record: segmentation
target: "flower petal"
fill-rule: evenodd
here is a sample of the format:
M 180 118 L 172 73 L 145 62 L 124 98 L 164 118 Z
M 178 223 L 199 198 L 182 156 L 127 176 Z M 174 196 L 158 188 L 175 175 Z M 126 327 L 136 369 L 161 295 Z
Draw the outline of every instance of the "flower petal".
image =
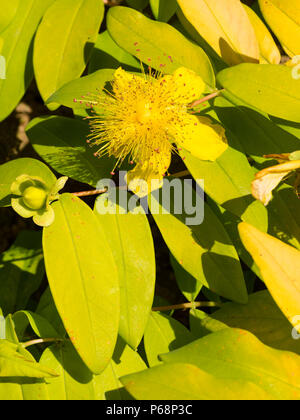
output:
M 177 145 L 187 150 L 194 156 L 202 160 L 214 161 L 223 154 L 223 153 L 228 147 L 224 128 L 218 124 L 213 124 L 209 118 L 203 117 L 198 117 L 194 115 L 186 114 L 182 119 L 179 126 L 173 126 L 177 129 L 173 134 L 175 141 Z
M 192 102 L 200 98 L 203 93 L 205 89 L 205 84 L 202 78 L 193 71 L 183 67 L 181 67 L 174 72 L 173 75 L 163 77 L 157 80 L 161 84 L 163 91 L 168 91 L 169 95 L 171 101 L 177 104 L 182 104 L 187 105 Z
M 11 201 L 11 205 L 15 212 L 17 213 L 24 218 L 30 218 L 34 216 L 37 212 L 37 211 L 29 209 L 25 204 L 22 197 L 18 197 L 20 198 L 12 198 Z
M 31 176 L 25 174 L 20 176 L 12 183 L 11 188 L 11 193 L 14 195 L 22 195 L 23 191 L 28 187 L 33 186 L 35 185 L 33 180 Z
M 256 174 L 256 178 L 252 183 L 252 195 L 258 200 L 260 200 L 266 207 L 272 198 L 272 192 L 286 176 L 288 176 L 290 172 L 300 168 L 300 160 L 292 161 L 271 167 L 266 168 Z
M 42 227 L 47 227 L 51 225 L 54 222 L 55 218 L 55 213 L 52 207 L 50 205 L 46 210 L 38 212 L 33 218 L 34 223 Z
M 143 78 L 125 71 L 121 68 L 121 67 L 116 70 L 114 74 L 113 89 L 114 93 L 117 98 L 121 98 L 129 92 L 130 92 L 131 96 L 135 90 L 136 89 L 140 89 L 146 83 L 144 78 L 143 80 Z
M 154 155 L 148 160 L 142 163 L 138 163 L 133 170 L 129 171 L 125 179 L 129 189 L 130 190 L 140 197 L 143 197 L 147 195 L 151 192 L 162 187 L 163 183 L 163 178 L 169 167 L 171 162 L 171 153 L 170 151 L 167 153 Z

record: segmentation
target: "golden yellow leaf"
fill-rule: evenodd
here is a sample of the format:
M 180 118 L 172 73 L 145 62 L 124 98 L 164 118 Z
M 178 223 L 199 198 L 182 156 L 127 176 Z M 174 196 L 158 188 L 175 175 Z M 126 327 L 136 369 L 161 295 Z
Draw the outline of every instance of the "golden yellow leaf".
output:
M 287 54 L 292 57 L 296 55 L 300 54 L 300 4 L 299 0 L 259 0 L 259 5 L 265 19 L 280 41 Z
M 300 160 L 295 160 L 282 163 L 279 165 L 271 166 L 260 171 L 255 175 L 255 179 L 252 183 L 252 193 L 253 197 L 262 202 L 266 207 L 273 198 L 272 192 L 280 183 L 285 177 L 295 170 L 300 168 Z
M 245 62 L 259 62 L 259 48 L 255 33 L 247 14 L 239 0 L 178 0 L 179 5 L 186 18 L 206 41 L 227 64 L 233 65 Z
M 300 169 L 300 160 L 293 160 L 295 161 L 290 161 L 266 168 L 262 170 L 257 173 L 253 182 L 252 183 L 252 195 L 258 200 L 260 200 L 266 207 L 272 199 L 272 192 L 279 184 L 283 179 L 295 170 Z
M 255 31 L 256 36 L 258 41 L 260 53 L 260 62 L 264 64 L 268 63 L 273 64 L 279 64 L 281 60 L 281 55 L 279 50 L 271 34 L 266 26 L 256 13 L 252 9 L 246 5 L 243 5 L 247 13 L 251 23 Z
M 300 252 L 291 246 L 267 234 L 260 231 L 251 225 L 243 222 L 239 226 L 239 231 L 241 239 L 245 247 L 251 255 L 261 272 L 261 274 L 268 289 L 279 307 L 294 327 L 300 331 L 299 323 L 300 311 Z

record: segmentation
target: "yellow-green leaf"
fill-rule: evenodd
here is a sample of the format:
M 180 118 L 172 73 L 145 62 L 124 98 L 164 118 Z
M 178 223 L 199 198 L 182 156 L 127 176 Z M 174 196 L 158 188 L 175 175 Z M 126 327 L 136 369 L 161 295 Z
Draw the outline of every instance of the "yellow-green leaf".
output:
M 299 0 L 259 0 L 259 4 L 264 17 L 271 28 L 277 36 L 288 55 L 292 56 L 300 54 L 300 5 Z
M 240 235 L 244 245 L 253 258 L 260 270 L 265 283 L 274 299 L 284 314 L 294 326 L 299 328 L 300 304 L 300 252 L 294 248 L 267 234 L 263 233 L 251 225 L 242 222 L 239 226 Z
M 107 27 L 110 34 L 116 43 L 121 47 L 148 65 L 157 70 L 170 74 L 180 67 L 185 67 L 191 69 L 201 76 L 210 89 L 215 87 L 215 79 L 212 66 L 207 56 L 201 48 L 186 38 L 172 26 L 162 22 L 156 22 L 146 17 L 137 11 L 126 7 L 118 6 L 110 9 L 107 18 Z
M 116 210 L 116 214 L 100 214 L 97 210 L 108 199 L 106 194 L 99 197 L 96 203 L 95 210 L 99 223 L 103 228 L 107 236 L 107 240 L 111 247 L 117 265 L 119 270 L 120 290 L 121 306 L 119 333 L 123 340 L 134 349 L 138 347 L 143 336 L 148 320 L 153 302 L 156 274 L 154 246 L 150 227 L 145 213 L 135 214 L 130 213 L 122 215 L 123 208 L 110 200 L 108 205 L 115 206 Z M 124 198 L 127 199 L 127 192 Z
M 47 11 L 38 29 L 34 45 L 34 69 L 38 87 L 42 97 L 46 100 L 57 90 L 68 82 L 80 76 L 86 66 L 88 58 L 92 51 L 93 45 L 96 40 L 98 32 L 104 13 L 104 7 L 103 2 L 96 0 L 58 0 Z
M 262 63 L 279 64 L 281 60 L 281 55 L 279 50 L 271 34 L 266 26 L 256 13 L 252 9 L 245 4 L 244 7 L 247 13 L 251 23 L 255 31 L 256 36 L 258 41 L 260 53 L 260 62 Z
M 138 373 L 126 376 L 121 379 L 127 390 L 138 400 L 162 400 L 166 401 L 171 400 L 219 400 L 221 395 L 223 400 L 263 400 L 272 399 L 271 395 L 263 390 L 256 384 L 239 380 L 230 380 L 216 377 L 205 372 L 194 365 L 183 363 L 172 363 L 164 365 L 158 366 Z
M 81 357 L 93 373 L 100 373 L 108 364 L 112 356 L 117 338 L 119 322 L 119 287 L 118 276 L 113 256 L 104 232 L 92 210 L 81 200 L 70 194 L 64 194 L 53 206 L 55 213 L 55 222 L 49 227 L 44 230 L 43 244 L 47 274 L 51 290 L 56 306 L 72 342 Z
M 20 0 L 15 16 L 9 26 L 1 33 L 4 43 L 1 53 L 6 58 L 6 79 L 0 80 L 0 122 L 4 119 L 13 111 L 17 104 L 24 94 L 31 81 L 33 76 L 32 53 L 31 49 L 36 29 L 43 15 L 47 9 L 55 0 Z M 0 8 L 2 14 L 3 10 Z
M 245 62 L 258 62 L 259 58 L 259 48 L 255 33 L 247 15 L 239 0 L 178 0 L 179 6 L 187 19 L 207 42 L 226 63 L 233 65 Z
M 187 345 L 177 350 L 161 356 L 162 362 L 171 363 L 189 363 L 194 365 L 217 378 L 234 382 L 240 381 L 241 388 L 238 395 L 243 395 L 247 399 L 248 391 L 243 387 L 250 383 L 257 386 L 273 399 L 286 400 L 299 400 L 300 396 L 300 356 L 290 352 L 276 350 L 264 345 L 252 334 L 244 330 L 229 328 L 210 334 Z M 224 395 L 222 391 L 219 397 Z

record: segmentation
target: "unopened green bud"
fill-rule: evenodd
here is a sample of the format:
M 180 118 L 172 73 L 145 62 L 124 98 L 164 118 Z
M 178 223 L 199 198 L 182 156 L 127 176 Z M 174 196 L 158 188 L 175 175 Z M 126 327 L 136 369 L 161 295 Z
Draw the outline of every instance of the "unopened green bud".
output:
M 42 208 L 45 204 L 47 198 L 47 194 L 45 190 L 41 188 L 30 186 L 24 191 L 23 196 L 23 200 L 26 206 L 30 209 L 34 210 L 38 210 Z

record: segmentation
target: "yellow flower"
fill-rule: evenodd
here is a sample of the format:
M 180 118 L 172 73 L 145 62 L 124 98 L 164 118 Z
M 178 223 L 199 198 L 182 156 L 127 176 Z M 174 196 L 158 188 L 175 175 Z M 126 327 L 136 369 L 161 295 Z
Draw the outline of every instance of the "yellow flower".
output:
M 112 93 L 108 92 L 99 94 L 93 102 L 95 109 L 101 107 L 101 115 L 96 115 L 90 118 L 91 133 L 89 142 L 101 146 L 95 155 L 101 157 L 107 154 L 117 159 L 116 168 L 127 156 L 131 164 L 135 164 L 134 169 L 128 172 L 127 181 L 130 189 L 140 196 L 146 195 L 150 191 L 161 187 L 163 178 L 170 165 L 172 153 L 183 148 L 200 159 L 214 161 L 226 150 L 227 146 L 224 129 L 217 124 L 212 124 L 211 119 L 198 117 L 189 113 L 189 104 L 199 98 L 204 91 L 205 87 L 203 80 L 192 71 L 185 68 L 179 68 L 171 75 L 154 77 L 150 74 L 140 76 L 131 74 L 120 68 L 115 72 L 112 84 Z

